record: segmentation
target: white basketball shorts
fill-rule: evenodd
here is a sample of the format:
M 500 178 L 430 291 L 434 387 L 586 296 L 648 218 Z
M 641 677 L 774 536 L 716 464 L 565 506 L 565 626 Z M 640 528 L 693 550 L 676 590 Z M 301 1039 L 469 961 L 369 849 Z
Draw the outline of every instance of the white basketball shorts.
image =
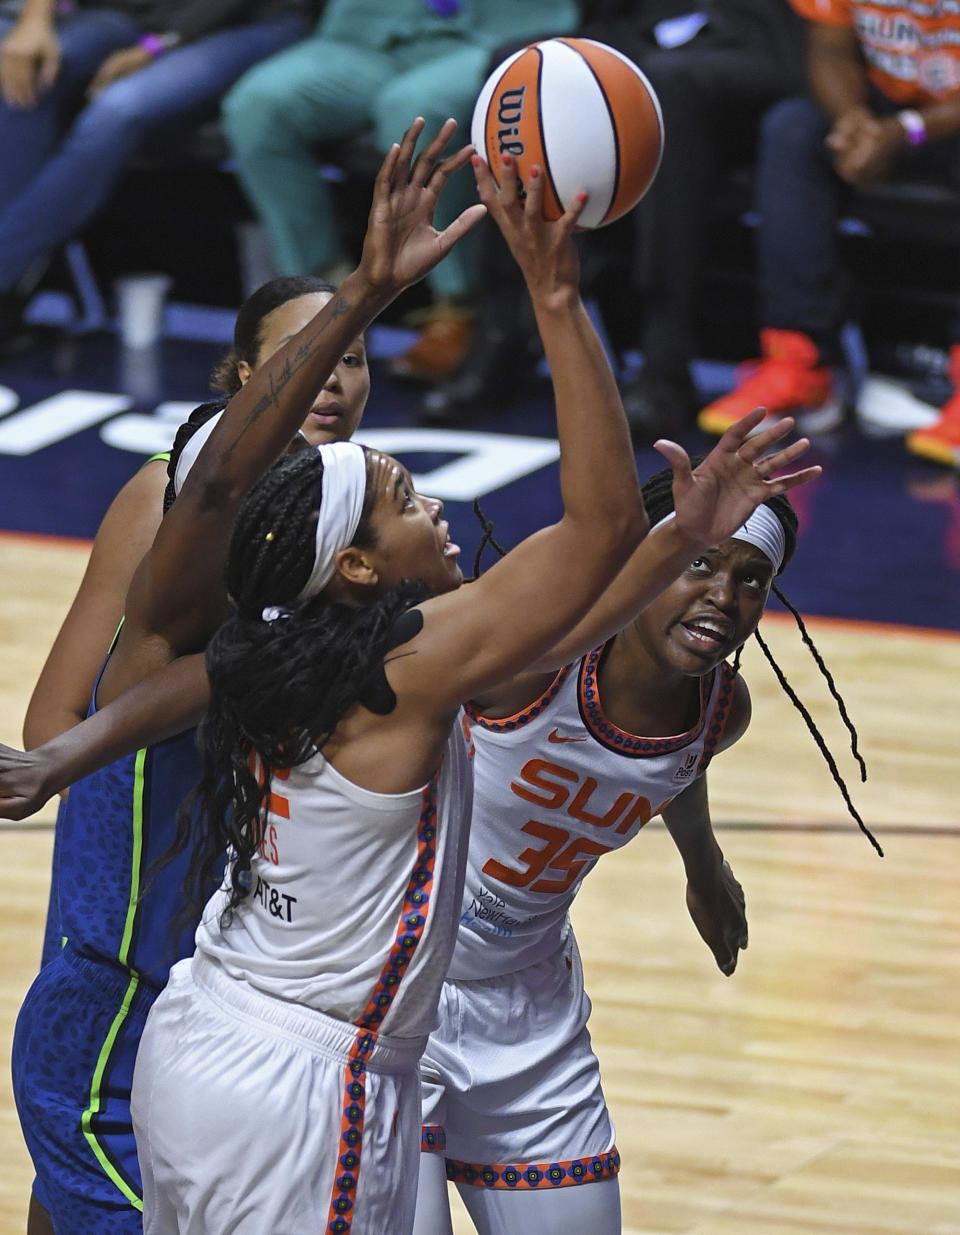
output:
M 586 1028 L 591 1006 L 584 990 L 580 957 L 572 932 L 557 953 L 518 972 L 490 979 L 446 981 L 442 992 L 439 1027 L 430 1036 L 421 1064 L 424 1149 L 446 1153 L 448 1178 L 459 1184 L 518 1189 L 567 1186 L 615 1176 L 619 1168 L 612 1122 L 603 1096 L 599 1066 Z
M 413 1227 L 420 1135 L 418 1057 L 423 1044 L 377 1036 L 307 1008 L 268 997 L 229 977 L 217 963 L 199 955 L 177 964 L 149 1016 L 137 1058 L 132 1093 L 133 1120 L 144 1187 L 144 1230 L 147 1235 L 203 1235 L 228 1230 L 238 1235 L 302 1235 L 306 1231 L 349 1231 L 351 1235 L 403 1235 Z

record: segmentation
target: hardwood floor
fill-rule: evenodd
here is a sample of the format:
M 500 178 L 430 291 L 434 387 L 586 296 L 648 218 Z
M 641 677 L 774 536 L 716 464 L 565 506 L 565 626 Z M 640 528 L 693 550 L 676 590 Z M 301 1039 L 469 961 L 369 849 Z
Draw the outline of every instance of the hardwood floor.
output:
M 871 778 L 861 786 L 835 707 L 789 620 L 771 614 L 763 624 L 777 659 L 822 728 L 859 809 L 887 852 L 881 860 L 857 830 L 804 724 L 754 647 L 743 658 L 755 708 L 750 732 L 710 772 L 712 810 L 721 844 L 746 890 L 752 941 L 732 979 L 721 977 L 685 913 L 681 867 L 665 830 L 655 821 L 618 857 L 599 864 L 575 904 L 575 920 L 594 1010 L 592 1030 L 618 1132 L 626 1235 L 960 1235 L 960 933 L 957 735 L 960 730 L 960 637 L 854 623 L 811 621 L 810 628 L 858 727 Z M 0 536 L 0 568 L 7 590 L 0 614 L 0 740 L 15 744 L 30 688 L 85 564 L 83 545 Z M 0 825 L 0 851 L 8 876 L 0 908 L 0 1050 L 7 1059 L 16 1011 L 37 967 L 49 879 L 53 810 L 52 803 L 31 822 Z M 22 1232 L 31 1173 L 6 1079 L 0 1087 L 0 1233 Z M 461 1214 L 458 1235 L 471 1229 Z

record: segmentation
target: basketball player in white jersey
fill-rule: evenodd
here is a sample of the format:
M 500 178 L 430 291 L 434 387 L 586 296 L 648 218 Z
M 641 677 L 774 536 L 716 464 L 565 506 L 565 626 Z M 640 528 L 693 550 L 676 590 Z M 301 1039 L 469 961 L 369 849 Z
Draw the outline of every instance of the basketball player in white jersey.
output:
M 458 938 L 440 1005 L 440 1020 L 422 1060 L 424 1128 L 416 1235 L 451 1233 L 446 1180 L 455 1182 L 480 1234 L 620 1235 L 619 1157 L 586 1024 L 591 1009 L 567 912 L 584 878 L 602 856 L 628 844 L 652 817 L 661 814 L 685 862 L 688 909 L 723 973 L 732 974 L 747 937 L 744 896 L 712 833 L 704 775 L 713 755 L 735 743 L 750 722 L 749 691 L 727 660 L 756 629 L 773 581 L 794 552 L 797 519 L 785 495 L 761 505 L 731 537 L 702 550 L 667 589 L 616 636 L 556 673 L 528 674 L 475 698 L 465 709 L 464 730 L 475 770 L 474 809 Z M 651 478 L 642 491 L 652 525 L 674 518 L 670 471 Z M 607 599 L 628 582 L 626 571 Z
M 288 459 L 253 490 L 240 512 L 227 572 L 239 617 L 216 639 L 209 661 L 214 694 L 202 804 L 219 829 L 207 835 L 209 861 L 231 842 L 235 857 L 223 889 L 208 907 L 194 960 L 183 963 L 151 1015 L 135 1078 L 134 1106 L 144 1174 L 146 1230 L 299 1230 L 321 1216 L 332 1231 L 405 1231 L 411 1228 L 419 1132 L 415 1063 L 431 1022 L 452 943 L 461 883 L 466 793 L 460 737 L 449 732 L 461 699 L 480 694 L 542 656 L 587 611 L 646 528 L 616 386 L 576 290 L 576 261 L 570 238 L 582 201 L 554 225 L 543 222 L 535 176 L 523 206 L 510 171 L 498 196 L 482 163 L 477 179 L 525 274 L 554 374 L 565 516 L 527 541 L 465 593 L 439 504 L 414 494 L 407 473 L 387 457 L 342 444 Z M 437 191 L 458 160 L 433 166 L 451 130 L 446 126 L 410 171 L 417 124 L 387 159 L 378 182 L 362 266 L 325 310 L 252 379 L 212 432 L 132 589 L 142 628 L 151 626 L 168 651 L 190 651 L 211 611 L 183 609 L 183 595 L 224 556 L 224 522 L 261 469 L 289 440 L 324 369 L 404 284 L 421 275 L 478 212 L 438 238 L 428 222 Z M 696 487 L 684 451 L 664 442 L 681 491 Z M 770 484 L 785 489 L 817 473 L 810 469 Z M 303 816 L 321 802 L 330 830 Z M 520 611 L 529 619 L 504 630 L 499 616 Z M 564 563 L 580 561 L 576 579 L 564 576 Z M 408 607 L 425 590 L 437 598 Z
M 418 1060 L 432 1022 L 455 935 L 470 798 L 466 756 L 455 722 L 460 702 L 536 659 L 586 612 L 647 529 L 622 408 L 603 350 L 579 299 L 572 234 L 583 200 L 555 224 L 543 221 L 538 184 L 522 203 L 513 176 L 499 194 L 478 168 L 482 196 L 501 224 L 525 275 L 554 373 L 565 513 L 465 591 L 440 504 L 415 494 L 407 471 L 388 457 L 343 443 L 286 457 L 254 486 L 240 508 L 226 557 L 228 587 L 238 614 L 217 633 L 206 654 L 213 695 L 202 744 L 206 769 L 197 801 L 207 830 L 197 848 L 198 868 L 230 842 L 234 859 L 198 930 L 196 957 L 177 966 L 149 1016 L 136 1066 L 132 1105 L 143 1178 L 145 1231 L 261 1231 L 406 1232 L 412 1228 L 420 1137 Z M 483 207 L 438 239 L 428 220 L 449 168 L 436 161 L 450 128 L 410 167 L 419 123 L 390 154 L 378 179 L 362 263 L 326 309 L 236 396 L 200 453 L 131 591 L 149 592 L 148 618 L 185 651 L 196 616 L 177 613 L 178 576 L 203 548 L 219 547 L 206 522 L 232 512 L 236 495 L 290 439 L 319 375 L 318 347 L 332 360 L 413 276 L 420 277 Z M 503 631 L 499 614 L 537 610 L 526 624 Z M 574 555 L 585 562 L 575 583 L 563 578 L 562 564 Z

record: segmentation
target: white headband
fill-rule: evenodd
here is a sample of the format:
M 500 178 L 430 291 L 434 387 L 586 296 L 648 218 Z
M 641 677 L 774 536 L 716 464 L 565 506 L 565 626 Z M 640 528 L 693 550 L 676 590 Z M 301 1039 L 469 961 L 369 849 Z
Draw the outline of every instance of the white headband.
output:
M 731 534 L 730 539 L 737 539 L 751 544 L 760 549 L 773 565 L 775 575 L 779 572 L 785 554 L 786 540 L 783 526 L 773 511 L 761 503 L 741 526 Z M 675 512 L 671 512 L 661 520 L 656 526 L 676 517 Z
M 300 603 L 320 593 L 334 575 L 334 558 L 339 551 L 352 543 L 361 517 L 366 491 L 366 459 L 361 446 L 347 442 L 336 442 L 319 447 L 319 453 L 323 464 L 322 495 L 316 530 L 314 566 L 306 583 L 296 598 L 296 603 Z
M 195 462 L 200 452 L 223 414 L 222 409 L 206 421 L 189 439 L 183 448 L 176 465 L 174 476 L 174 495 L 179 495 L 188 474 Z

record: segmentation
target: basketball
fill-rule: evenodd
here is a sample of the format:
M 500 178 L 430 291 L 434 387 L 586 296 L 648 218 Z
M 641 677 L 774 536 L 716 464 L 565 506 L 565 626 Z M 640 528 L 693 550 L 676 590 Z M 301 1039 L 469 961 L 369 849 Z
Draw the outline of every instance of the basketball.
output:
M 660 104 L 648 79 L 630 59 L 606 44 L 584 38 L 551 38 L 526 47 L 501 63 L 487 79 L 476 102 L 470 138 L 478 154 L 486 160 L 497 183 L 501 180 L 503 154 L 514 156 L 522 185 L 532 165 L 539 165 L 544 175 L 544 215 L 557 219 L 582 190 L 590 196 L 577 226 L 596 229 L 622 216 L 640 200 L 654 181 L 663 147 L 663 125 Z

